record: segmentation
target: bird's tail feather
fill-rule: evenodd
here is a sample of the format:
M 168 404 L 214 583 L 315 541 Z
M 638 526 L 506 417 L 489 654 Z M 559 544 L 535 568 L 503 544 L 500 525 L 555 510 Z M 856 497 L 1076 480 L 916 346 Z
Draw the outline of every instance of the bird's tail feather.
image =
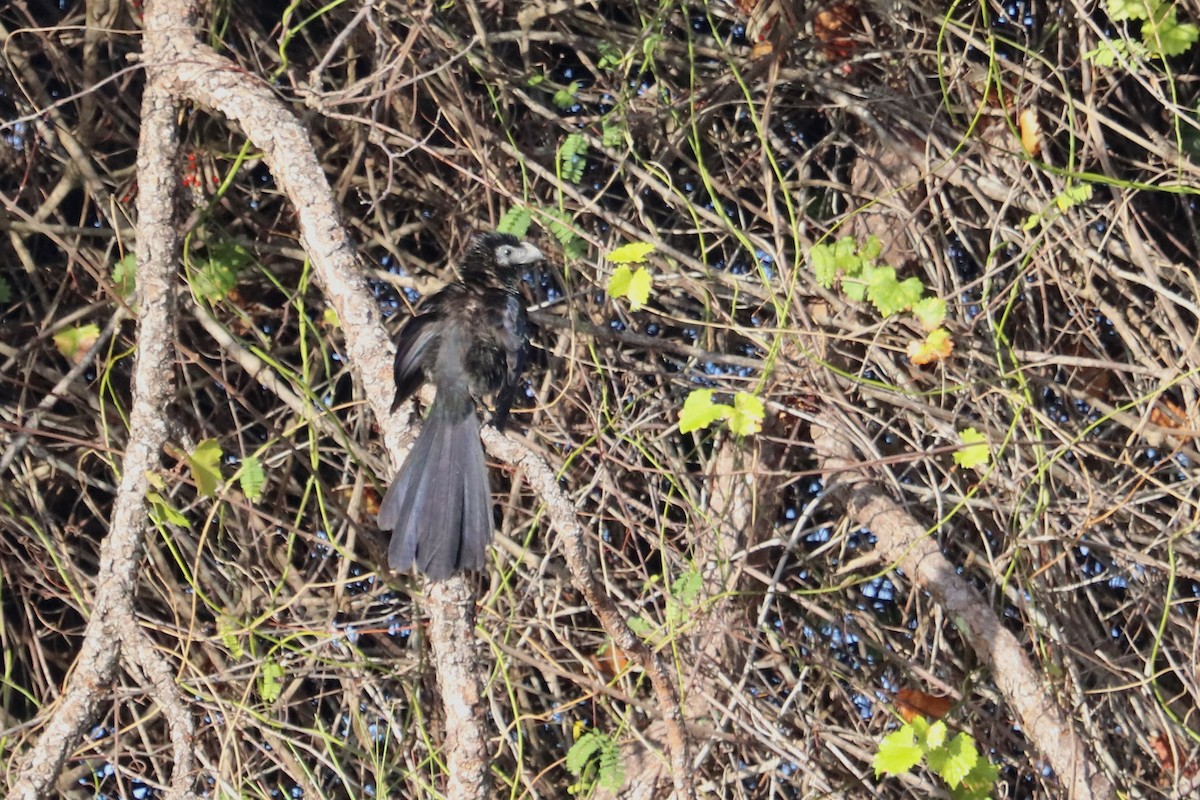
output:
M 410 571 L 414 565 L 432 580 L 440 580 L 459 570 L 480 570 L 485 566 L 487 549 L 493 534 L 489 481 L 479 431 L 479 421 L 469 400 L 458 402 L 439 391 L 421 432 L 380 505 L 378 520 L 380 529 L 393 531 L 388 556 L 389 566 L 399 571 Z

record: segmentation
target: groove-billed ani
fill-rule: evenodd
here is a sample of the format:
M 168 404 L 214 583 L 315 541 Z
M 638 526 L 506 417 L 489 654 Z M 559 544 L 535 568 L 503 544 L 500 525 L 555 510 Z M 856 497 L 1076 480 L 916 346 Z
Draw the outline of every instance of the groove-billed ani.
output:
M 524 267 L 544 259 L 539 249 L 508 234 L 488 233 L 473 237 L 460 270 L 461 278 L 425 300 L 400 331 L 394 368 L 396 392 L 393 410 L 427 380 L 436 386 L 436 395 L 417 439 L 381 504 L 377 522 L 382 530 L 393 532 L 388 553 L 389 566 L 401 572 L 415 568 L 438 581 L 456 571 L 482 569 L 493 533 L 491 497 L 475 405 L 484 395 L 495 393 L 493 425 L 503 428 L 527 357 L 528 325 L 525 309 L 516 290 Z

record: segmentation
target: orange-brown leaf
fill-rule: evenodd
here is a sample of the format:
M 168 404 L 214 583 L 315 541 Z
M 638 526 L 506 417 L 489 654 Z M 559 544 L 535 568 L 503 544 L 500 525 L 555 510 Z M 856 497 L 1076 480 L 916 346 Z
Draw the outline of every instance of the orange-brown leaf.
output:
M 1036 110 L 1032 108 L 1025 108 L 1019 113 L 1018 122 L 1022 146 L 1030 156 L 1035 157 L 1039 156 L 1041 152 L 1041 129 Z
M 953 701 L 948 697 L 936 696 L 918 690 L 903 688 L 897 692 L 895 700 L 898 712 L 906 722 L 911 722 L 917 716 L 921 716 L 928 720 L 937 720 L 943 718 L 953 705 Z

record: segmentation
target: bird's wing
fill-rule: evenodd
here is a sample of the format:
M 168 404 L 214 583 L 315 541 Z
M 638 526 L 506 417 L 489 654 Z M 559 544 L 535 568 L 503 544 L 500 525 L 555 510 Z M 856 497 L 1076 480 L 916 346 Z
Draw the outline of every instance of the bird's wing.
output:
M 438 337 L 436 323 L 438 314 L 436 309 L 430 309 L 409 319 L 400 331 L 394 365 L 394 380 L 396 388 L 393 410 L 413 393 L 425 380 L 424 367 L 431 352 L 435 350 Z
M 495 322 L 496 335 L 506 355 L 506 369 L 497 392 L 492 423 L 498 430 L 503 428 L 520 382 L 527 357 L 529 327 L 526 311 L 519 297 L 515 295 L 507 293 L 506 301 Z

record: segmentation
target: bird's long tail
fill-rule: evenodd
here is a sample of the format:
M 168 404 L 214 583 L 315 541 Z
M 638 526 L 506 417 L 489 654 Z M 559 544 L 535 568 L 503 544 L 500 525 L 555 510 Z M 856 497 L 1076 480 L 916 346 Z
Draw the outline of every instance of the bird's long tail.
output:
M 459 570 L 481 570 L 485 565 L 487 549 L 493 534 L 489 480 L 479 433 L 480 425 L 468 393 L 439 390 L 422 430 L 381 503 L 378 521 L 380 529 L 393 531 L 388 553 L 389 566 L 399 571 L 410 571 L 414 565 L 432 580 L 440 580 Z

